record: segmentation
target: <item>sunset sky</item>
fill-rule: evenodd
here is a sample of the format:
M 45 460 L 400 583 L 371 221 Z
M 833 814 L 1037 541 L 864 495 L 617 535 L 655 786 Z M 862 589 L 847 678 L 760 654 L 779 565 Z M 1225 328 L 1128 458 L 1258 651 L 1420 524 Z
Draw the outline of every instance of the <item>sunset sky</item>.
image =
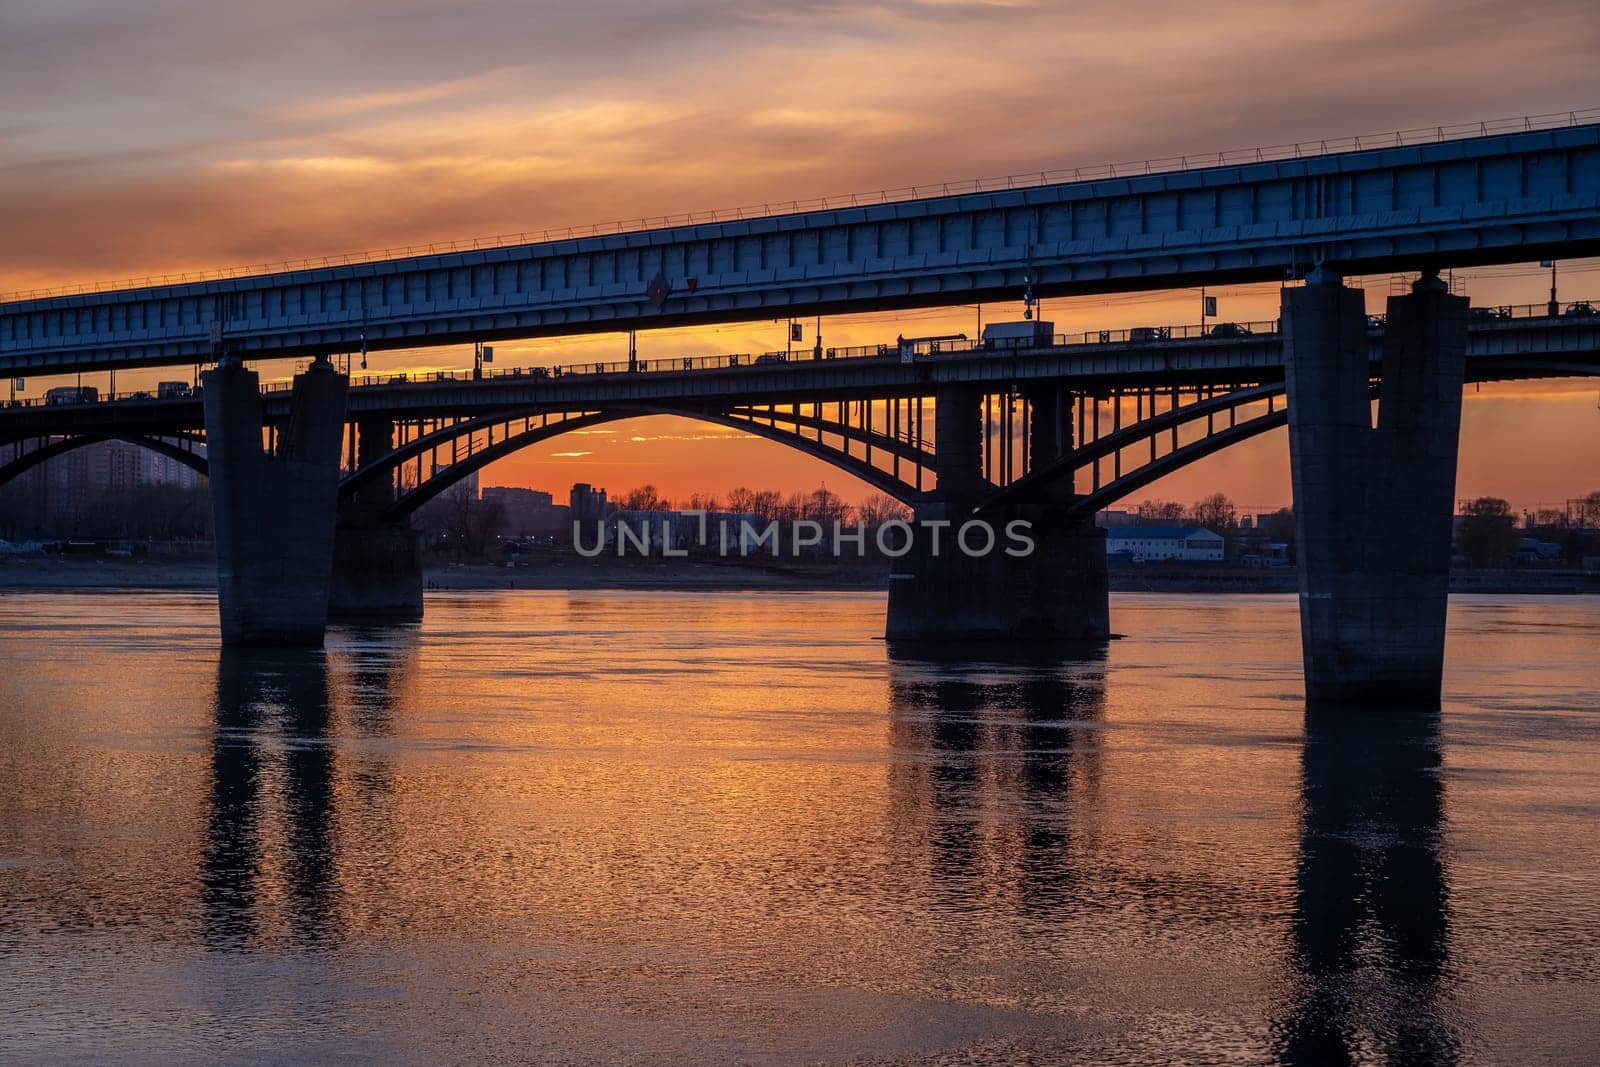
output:
M 6 0 L 0 21 L 0 292 L 945 181 L 1600 106 L 1600 27 L 1590 2 L 1458 3 L 1053 3 L 1024 0 L 804 0 L 767 4 L 712 0 L 457 3 L 282 1 L 271 4 Z M 654 419 L 536 447 L 487 471 L 483 484 L 526 484 L 558 492 L 580 479 L 619 491 L 648 480 L 672 496 L 751 483 L 787 490 L 826 484 L 852 497 L 866 490 L 840 472 L 777 446 L 680 420 Z M 1600 384 L 1576 382 L 1495 387 L 1468 394 L 1458 495 L 1496 494 L 1527 508 L 1600 488 Z M 1194 466 L 1140 494 L 1188 500 L 1219 488 L 1249 506 L 1288 504 L 1287 440 L 1281 430 Z M 1062 331 L 1196 320 L 1197 291 L 1049 301 L 1043 311 Z M 641 334 L 642 357 L 783 348 L 782 323 Z M 829 346 L 973 326 L 975 308 L 823 321 Z M 1534 265 L 1475 269 L 1459 277 L 1476 304 L 1537 302 L 1547 297 L 1548 273 Z M 500 344 L 501 361 L 515 365 L 625 358 L 622 336 Z M 1278 294 L 1272 286 L 1217 288 L 1223 319 L 1273 318 Z M 470 366 L 470 351 L 454 348 L 373 357 L 373 369 Z M 1563 263 L 1562 297 L 1600 297 L 1600 262 Z M 1388 277 L 1363 279 L 1374 312 L 1390 290 Z M 984 319 L 1020 317 L 1020 307 L 992 306 Z M 285 363 L 261 368 L 267 378 L 293 373 Z

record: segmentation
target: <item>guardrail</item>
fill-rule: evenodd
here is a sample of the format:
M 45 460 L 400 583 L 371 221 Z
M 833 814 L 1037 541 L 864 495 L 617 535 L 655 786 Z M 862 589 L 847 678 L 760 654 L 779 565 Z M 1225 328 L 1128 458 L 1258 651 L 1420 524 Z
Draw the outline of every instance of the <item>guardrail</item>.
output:
M 584 226 L 556 228 L 217 269 L 150 275 L 145 277 L 0 293 L 0 303 L 6 302 L 224 280 L 399 259 L 637 232 L 675 226 L 749 220 L 813 211 L 877 205 L 926 198 L 992 192 L 1073 182 L 1127 177 L 1322 156 L 1336 153 L 1389 148 L 1600 123 L 1600 107 L 1397 131 L 1375 134 L 1150 159 L 1134 162 L 1063 168 L 990 178 L 978 178 L 732 208 L 637 218 Z
M 797 350 L 676 357 L 633 361 L 590 361 L 558 365 L 484 369 L 481 373 L 461 370 L 351 375 L 350 386 L 359 388 L 449 382 L 509 380 L 528 381 L 581 376 L 676 373 L 840 359 L 902 359 L 899 340 L 872 345 Z M 1205 324 L 1148 326 L 1054 334 L 1050 348 L 1065 348 L 1113 344 L 1138 344 L 1177 341 L 1228 341 L 1276 336 L 1281 328 L 1279 319 Z M 1600 308 L 1588 300 L 1559 304 L 1560 312 L 1552 317 L 1548 303 L 1472 308 L 1470 313 L 1473 326 L 1492 328 L 1495 323 L 1534 319 L 1594 319 L 1600 323 Z M 1044 346 L 1002 348 L 972 339 L 904 339 L 913 359 L 974 352 L 1011 353 L 1038 351 Z M 92 400 L 56 400 L 55 405 L 74 406 L 117 402 L 191 399 L 200 395 L 198 388 L 186 396 L 161 397 L 144 390 L 96 395 Z M 32 407 L 53 406 L 48 397 L 13 400 L 3 407 Z M 293 388 L 293 379 L 263 382 L 262 393 L 285 392 Z M 1368 316 L 1369 329 L 1383 328 L 1383 314 Z

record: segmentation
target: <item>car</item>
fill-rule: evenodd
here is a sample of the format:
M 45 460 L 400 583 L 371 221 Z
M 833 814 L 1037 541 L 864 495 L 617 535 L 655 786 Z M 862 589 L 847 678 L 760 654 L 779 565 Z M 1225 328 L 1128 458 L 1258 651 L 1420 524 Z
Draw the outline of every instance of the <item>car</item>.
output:
M 1474 321 L 1492 321 L 1507 317 L 1499 308 L 1485 307 L 1474 307 L 1469 310 L 1469 318 Z
M 1573 304 L 1564 311 L 1562 318 L 1582 318 L 1600 316 L 1600 309 L 1596 309 L 1590 302 L 1579 302 Z
M 1168 335 L 1168 329 L 1164 327 L 1138 327 L 1128 330 L 1128 338 L 1130 342 L 1147 342 L 1165 339 Z
M 772 352 L 756 356 L 753 362 L 757 365 L 781 363 L 786 362 L 786 356 L 782 353 Z
M 1214 338 L 1236 338 L 1250 336 L 1252 331 L 1247 327 L 1237 323 L 1226 322 L 1215 325 L 1210 332 L 1210 336 Z

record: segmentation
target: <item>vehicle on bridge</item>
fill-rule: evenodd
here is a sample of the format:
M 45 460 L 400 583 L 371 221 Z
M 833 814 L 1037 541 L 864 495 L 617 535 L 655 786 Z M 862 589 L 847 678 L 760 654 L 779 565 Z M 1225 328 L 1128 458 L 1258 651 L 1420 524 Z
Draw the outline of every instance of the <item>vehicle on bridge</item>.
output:
M 1151 342 L 1170 339 L 1171 327 L 1139 327 L 1131 328 L 1128 332 L 1128 341 L 1135 343 Z
M 757 355 L 753 361 L 755 365 L 782 363 L 786 362 L 787 358 L 786 353 L 772 352 Z
M 1582 318 L 1600 316 L 1600 310 L 1591 303 L 1585 301 L 1572 304 L 1562 315 L 1566 318 Z
M 194 394 L 189 383 L 182 381 L 166 381 L 158 383 L 158 396 L 163 399 L 176 399 L 189 397 Z
M 99 397 L 99 391 L 96 387 L 88 386 L 63 386 L 50 389 L 46 392 L 45 397 L 47 405 L 93 404 L 97 402 Z
M 1050 347 L 1054 342 L 1054 322 L 1032 320 L 1028 321 L 992 323 L 983 329 L 982 346 L 988 350 Z
M 1238 338 L 1252 335 L 1252 331 L 1246 326 L 1232 322 L 1216 324 L 1210 331 L 1210 336 L 1214 338 Z

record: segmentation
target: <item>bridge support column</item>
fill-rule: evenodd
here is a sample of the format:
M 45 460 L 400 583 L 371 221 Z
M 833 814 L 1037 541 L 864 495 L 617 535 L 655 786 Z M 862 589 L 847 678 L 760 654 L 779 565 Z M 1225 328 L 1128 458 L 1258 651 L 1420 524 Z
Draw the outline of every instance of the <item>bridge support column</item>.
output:
M 1103 640 L 1110 634 L 1104 533 L 1093 526 L 1065 518 L 1063 510 L 1048 501 L 1001 515 L 974 516 L 974 509 L 987 491 L 981 472 L 981 395 L 975 388 L 951 388 L 936 397 L 935 467 L 939 483 L 934 499 L 916 508 L 914 549 L 895 563 L 890 576 L 886 637 L 892 641 L 967 642 L 1001 640 Z M 996 545 L 987 553 L 969 556 L 958 537 L 964 524 L 975 519 L 990 524 Z M 1031 544 L 1007 536 L 1008 524 L 1019 520 L 1029 523 L 1021 532 Z M 976 535 L 967 540 L 974 549 L 988 542 L 986 536 Z
M 321 645 L 327 620 L 346 380 L 323 359 L 295 379 L 290 421 L 280 432 L 276 454 L 268 454 L 263 445 L 263 419 L 258 375 L 229 360 L 203 376 L 207 452 L 217 553 L 221 635 L 225 645 Z
M 382 517 L 394 500 L 393 481 L 385 478 L 364 486 L 340 513 L 336 530 L 329 615 L 336 618 L 397 621 L 419 620 L 423 614 L 423 582 L 420 533 L 412 529 L 407 520 L 391 521 Z M 394 428 L 391 419 L 363 419 L 356 424 L 357 467 L 364 467 L 382 458 L 394 448 Z
M 1308 702 L 1367 702 L 1438 708 L 1442 677 L 1453 503 L 1466 342 L 1467 298 L 1452 296 L 1436 275 L 1424 275 L 1410 295 L 1389 299 L 1377 425 L 1372 424 L 1363 294 L 1343 287 L 1337 277 L 1318 271 L 1304 288 L 1284 290 L 1283 313 L 1305 685 Z
M 329 613 L 332 618 L 395 621 L 414 621 L 423 617 L 422 535 L 407 523 L 366 525 L 341 519 L 336 531 Z

